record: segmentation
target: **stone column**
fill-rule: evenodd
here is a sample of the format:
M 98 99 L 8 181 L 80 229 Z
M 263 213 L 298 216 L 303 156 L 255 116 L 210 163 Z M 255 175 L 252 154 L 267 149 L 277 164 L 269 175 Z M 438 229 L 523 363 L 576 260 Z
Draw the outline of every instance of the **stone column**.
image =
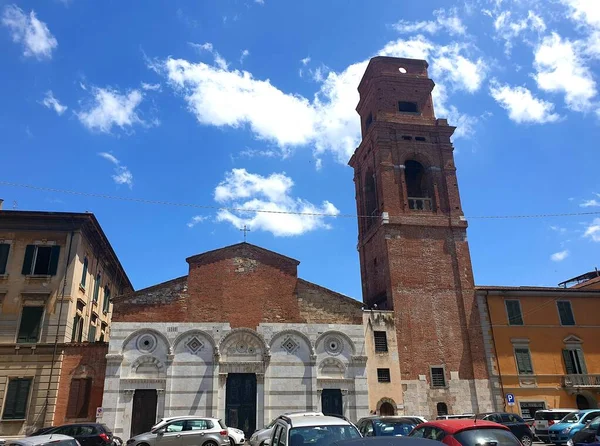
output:
M 226 417 L 226 389 L 227 373 L 220 373 L 220 370 L 217 374 L 218 377 L 217 396 L 218 403 L 217 418 L 221 418 L 225 423 Z
M 174 389 L 175 381 L 172 377 L 174 373 L 172 362 L 174 361 L 175 355 L 170 353 L 167 357 L 165 375 L 166 379 L 165 384 L 165 388 L 162 392 L 162 397 L 161 394 L 161 390 L 157 390 L 158 394 L 157 413 L 157 417 L 167 417 L 172 415 L 169 408 L 169 410 L 165 409 L 172 406 L 172 392 Z
M 212 377 L 211 395 L 209 400 L 211 403 L 209 408 L 210 412 L 205 415 L 207 416 L 214 416 L 211 414 L 217 414 L 221 413 L 220 411 L 219 394 L 220 382 L 219 373 L 220 355 L 218 351 L 215 351 L 213 357 L 213 364 L 211 369 Z M 224 415 L 221 419 L 225 420 Z
M 257 382 L 257 386 L 256 390 L 257 394 L 256 408 L 257 412 L 256 417 L 257 424 L 256 428 L 260 428 L 268 423 L 265 419 L 265 373 L 257 373 L 256 376 Z
M 317 397 L 316 400 L 317 398 L 316 404 L 315 411 L 320 411 L 322 402 L 322 389 L 317 389 L 316 393 Z
M 166 417 L 165 412 L 165 389 L 157 389 L 157 405 L 156 418 L 156 422 L 162 418 Z
M 342 397 L 343 409 L 343 413 L 346 418 L 352 418 L 352 414 L 350 412 L 350 403 L 348 395 L 349 393 L 348 389 L 341 389 Z
M 121 417 L 117 414 L 117 420 L 121 418 L 122 422 L 122 429 L 124 437 L 129 438 L 131 434 L 132 411 L 133 407 L 133 398 L 135 390 L 133 389 L 125 389 L 121 391 L 122 404 L 124 411 Z

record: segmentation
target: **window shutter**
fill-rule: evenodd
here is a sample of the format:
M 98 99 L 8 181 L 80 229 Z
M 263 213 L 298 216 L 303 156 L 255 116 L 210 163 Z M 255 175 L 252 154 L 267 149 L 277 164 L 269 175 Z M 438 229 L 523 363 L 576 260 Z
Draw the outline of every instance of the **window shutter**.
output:
M 568 301 L 558 301 L 558 309 L 559 313 L 560 321 L 562 325 L 575 325 L 575 322 L 572 310 L 571 303 Z
M 6 395 L 5 409 L 4 410 L 3 419 L 25 419 L 26 415 L 27 403 L 31 381 L 31 378 L 20 378 L 18 379 L 13 379 L 9 381 L 8 389 Z
M 39 336 L 42 317 L 44 309 L 43 307 L 23 307 L 17 342 L 32 343 L 37 342 Z
M 87 276 L 88 266 L 88 258 L 86 257 L 85 256 L 83 264 L 83 268 L 81 282 L 80 281 L 81 286 L 85 288 Z
M 564 362 L 565 364 L 566 374 L 576 374 L 576 370 L 569 351 L 567 348 L 562 351 L 563 355 Z
M 533 371 L 530 354 L 528 349 L 515 349 L 515 353 L 517 364 L 518 374 L 533 374 Z
M 95 342 L 96 330 L 96 326 L 94 325 L 90 325 L 88 335 L 88 342 Z
M 18 382 L 19 380 L 14 379 L 9 381 L 7 390 L 6 395 L 5 407 L 3 417 L 3 419 L 15 419 L 15 404 L 18 388 L 19 387 Z
M 67 418 L 77 418 L 77 408 L 78 396 L 80 391 L 81 383 L 82 379 L 72 379 L 71 382 L 67 411 Z
M 32 267 L 34 251 L 35 251 L 35 245 L 27 245 L 25 252 L 24 260 L 22 270 L 22 274 L 25 275 L 30 275 Z
M 509 321 L 509 325 L 523 325 L 523 320 L 519 301 L 515 300 L 507 300 L 506 303 L 507 310 Z
M 49 269 L 48 274 L 52 276 L 56 275 L 57 271 L 58 264 L 60 252 L 60 246 L 54 245 L 51 249 L 51 253 L 49 265 Z
M 71 342 L 76 342 L 77 335 L 77 331 L 79 323 L 80 316 L 77 313 L 74 317 L 73 321 L 72 334 L 71 338 Z
M 4 244 L 0 244 L 0 274 L 4 274 L 6 273 L 6 269 L 10 245 L 6 243 L 2 243 Z

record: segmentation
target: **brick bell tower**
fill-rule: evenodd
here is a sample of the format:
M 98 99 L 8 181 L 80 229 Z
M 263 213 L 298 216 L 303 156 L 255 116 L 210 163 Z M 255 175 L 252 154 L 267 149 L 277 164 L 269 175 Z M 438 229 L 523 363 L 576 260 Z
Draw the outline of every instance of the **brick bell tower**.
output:
M 404 398 L 404 413 L 434 417 L 440 412 L 457 413 L 492 411 L 491 391 L 486 365 L 479 311 L 475 299 L 473 274 L 466 234 L 467 225 L 460 202 L 451 138 L 455 128 L 435 117 L 431 93 L 435 83 L 427 76 L 427 61 L 376 56 L 371 60 L 359 85 L 360 100 L 357 109 L 361 119 L 362 141 L 349 162 L 354 169 L 354 177 L 359 227 L 358 247 L 360 258 L 363 298 L 367 307 L 394 310 Z

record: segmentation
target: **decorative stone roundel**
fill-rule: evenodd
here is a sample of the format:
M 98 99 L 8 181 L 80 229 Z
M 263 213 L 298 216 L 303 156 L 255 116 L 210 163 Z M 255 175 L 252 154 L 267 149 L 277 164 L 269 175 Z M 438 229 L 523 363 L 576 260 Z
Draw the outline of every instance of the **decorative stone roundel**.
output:
M 154 351 L 157 345 L 157 340 L 155 336 L 149 333 L 145 333 L 138 338 L 137 343 L 137 349 L 141 352 L 146 353 L 150 353 Z
M 340 354 L 343 350 L 343 341 L 339 337 L 335 336 L 328 336 L 325 340 L 325 344 L 324 344 L 326 352 L 331 355 L 335 356 Z

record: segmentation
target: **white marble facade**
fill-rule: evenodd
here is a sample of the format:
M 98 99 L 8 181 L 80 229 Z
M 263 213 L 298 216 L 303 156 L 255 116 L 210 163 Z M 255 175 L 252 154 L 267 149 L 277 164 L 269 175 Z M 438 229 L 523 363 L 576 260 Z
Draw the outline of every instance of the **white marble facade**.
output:
M 369 413 L 364 334 L 362 325 L 316 324 L 260 324 L 256 331 L 248 328 L 232 329 L 228 323 L 135 323 L 119 322 L 112 324 L 104 392 L 102 422 L 106 423 L 118 437 L 130 438 L 133 396 L 136 389 L 154 389 L 158 391 L 157 418 L 181 415 L 213 416 L 225 420 L 227 373 L 254 373 L 257 379 L 256 426 L 261 427 L 285 411 L 321 410 L 321 390 L 326 389 L 341 389 L 344 416 L 355 420 Z

